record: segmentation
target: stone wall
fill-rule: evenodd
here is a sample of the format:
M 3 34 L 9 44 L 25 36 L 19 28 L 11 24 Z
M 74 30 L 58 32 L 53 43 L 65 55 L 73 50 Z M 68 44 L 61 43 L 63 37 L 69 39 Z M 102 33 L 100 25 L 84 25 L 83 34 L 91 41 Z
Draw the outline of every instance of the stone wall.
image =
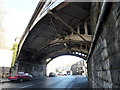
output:
M 110 9 L 109 14 L 106 21 L 103 23 L 101 33 L 98 39 L 92 54 L 88 61 L 88 67 L 89 83 L 90 87 L 97 88 L 116 88 L 120 87 L 120 2 L 115 2 L 117 3 L 112 3 L 112 5 Z M 101 8 L 102 3 L 92 3 L 91 10 L 91 27 L 93 31 L 93 35 L 94 33 L 96 24 L 98 17 L 98 16 L 100 12 L 99 8 Z
M 17 62 L 13 68 L 12 69 L 12 73 L 23 72 L 27 72 L 32 75 L 35 76 L 46 76 L 46 64 L 42 63 L 44 64 L 36 64 L 25 62 L 19 62 L 21 61 Z

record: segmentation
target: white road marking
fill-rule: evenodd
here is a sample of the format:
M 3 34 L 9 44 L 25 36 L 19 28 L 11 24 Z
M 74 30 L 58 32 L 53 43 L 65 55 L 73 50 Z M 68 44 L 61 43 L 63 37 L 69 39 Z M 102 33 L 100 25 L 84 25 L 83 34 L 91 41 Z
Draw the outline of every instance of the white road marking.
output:
M 72 88 L 73 83 L 72 82 L 68 88 L 68 90 L 70 90 L 71 86 Z
M 34 85 L 32 84 L 30 85 L 29 85 L 21 87 L 22 88 L 26 88 Z

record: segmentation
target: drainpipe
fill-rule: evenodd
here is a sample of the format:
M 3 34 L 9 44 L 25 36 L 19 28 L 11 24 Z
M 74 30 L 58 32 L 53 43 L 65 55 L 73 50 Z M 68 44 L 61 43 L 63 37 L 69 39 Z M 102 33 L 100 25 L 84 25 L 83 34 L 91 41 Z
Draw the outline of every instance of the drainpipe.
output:
M 91 57 L 91 53 L 92 54 L 98 39 L 102 31 L 101 28 L 103 24 L 107 18 L 107 15 L 110 13 L 108 13 L 111 7 L 111 2 L 108 2 L 108 0 L 104 0 L 103 3 L 99 17 L 96 27 L 95 32 L 92 43 L 91 44 L 90 50 L 88 56 L 87 60 L 89 60 L 89 58 Z

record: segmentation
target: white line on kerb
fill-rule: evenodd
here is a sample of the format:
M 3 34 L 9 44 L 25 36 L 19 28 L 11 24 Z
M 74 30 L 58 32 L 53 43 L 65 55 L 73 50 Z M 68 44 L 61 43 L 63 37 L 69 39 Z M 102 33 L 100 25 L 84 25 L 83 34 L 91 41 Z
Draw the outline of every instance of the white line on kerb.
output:
M 21 87 L 22 88 L 26 88 L 34 85 L 32 84 L 30 85 L 29 85 Z

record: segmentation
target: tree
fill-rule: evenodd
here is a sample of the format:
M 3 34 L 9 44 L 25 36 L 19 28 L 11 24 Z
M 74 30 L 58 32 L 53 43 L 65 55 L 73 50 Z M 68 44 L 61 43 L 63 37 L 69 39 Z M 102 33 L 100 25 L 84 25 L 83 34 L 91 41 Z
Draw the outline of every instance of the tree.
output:
M 14 43 L 13 46 L 12 51 L 13 49 L 13 54 L 11 66 L 13 67 L 15 63 L 17 56 L 18 46 L 18 42 Z

